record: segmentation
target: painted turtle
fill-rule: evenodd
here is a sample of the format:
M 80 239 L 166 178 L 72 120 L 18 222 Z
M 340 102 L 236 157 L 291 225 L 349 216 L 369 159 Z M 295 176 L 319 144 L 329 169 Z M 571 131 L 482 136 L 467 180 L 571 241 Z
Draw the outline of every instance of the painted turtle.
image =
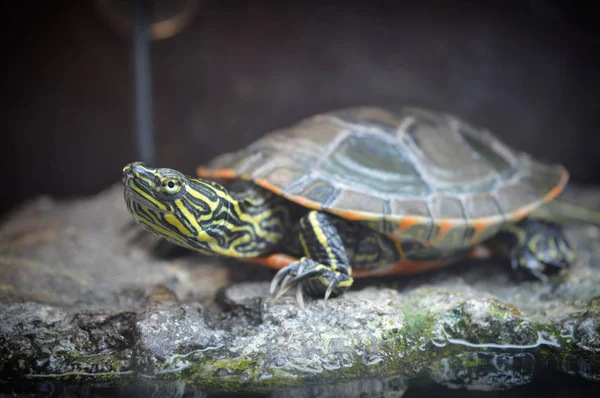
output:
M 568 180 L 568 172 L 561 166 L 544 164 L 510 148 L 484 129 L 480 129 L 450 114 L 414 107 L 405 107 L 395 111 L 372 107 L 356 107 L 316 115 L 289 127 L 269 133 L 240 151 L 219 156 L 208 166 L 197 169 L 198 179 L 167 168 L 153 168 L 136 161 L 122 169 L 126 204 L 135 220 L 145 228 L 175 244 L 207 254 L 247 259 L 279 270 L 272 281 L 271 292 L 279 296 L 292 287 L 297 287 L 297 298 L 302 304 L 302 292 L 313 297 L 339 295 L 353 284 L 353 277 L 413 273 L 445 265 L 466 257 L 496 252 L 508 257 L 515 271 L 523 270 L 540 279 L 572 264 L 574 255 L 558 224 L 527 217 L 531 212 L 560 194 Z

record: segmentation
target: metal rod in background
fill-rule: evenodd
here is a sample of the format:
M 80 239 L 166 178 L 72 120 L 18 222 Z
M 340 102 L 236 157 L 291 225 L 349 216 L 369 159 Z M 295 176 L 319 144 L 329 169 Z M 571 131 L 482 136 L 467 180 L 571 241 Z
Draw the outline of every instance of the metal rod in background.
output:
M 154 164 L 155 158 L 155 151 L 153 125 L 151 77 L 150 64 L 150 52 L 148 35 L 151 16 L 150 2 L 147 0 L 133 0 L 133 63 L 136 123 L 136 136 L 138 156 L 140 160 L 149 164 Z

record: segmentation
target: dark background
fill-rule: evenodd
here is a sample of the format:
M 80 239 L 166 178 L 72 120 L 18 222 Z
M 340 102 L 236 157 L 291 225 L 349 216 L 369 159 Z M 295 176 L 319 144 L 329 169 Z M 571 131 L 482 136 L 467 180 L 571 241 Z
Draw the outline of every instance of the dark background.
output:
M 493 2 L 461 1 L 330 2 L 292 1 L 287 2 L 206 0 L 190 26 L 172 38 L 152 42 L 153 102 L 157 163 L 192 173 L 195 167 L 222 152 L 240 148 L 267 131 L 324 110 L 362 104 L 409 103 L 452 111 L 478 124 L 486 126 L 511 145 L 548 160 L 565 164 L 576 182 L 600 184 L 600 136 L 597 129 L 600 110 L 596 16 L 592 4 L 581 6 L 575 2 L 542 0 Z M 65 2 L 15 1 L 2 4 L 3 25 L 2 102 L 3 134 L 1 164 L 3 175 L 0 213 L 25 199 L 40 194 L 63 196 L 94 194 L 120 180 L 121 167 L 136 159 L 130 39 L 118 33 L 97 14 L 90 0 Z

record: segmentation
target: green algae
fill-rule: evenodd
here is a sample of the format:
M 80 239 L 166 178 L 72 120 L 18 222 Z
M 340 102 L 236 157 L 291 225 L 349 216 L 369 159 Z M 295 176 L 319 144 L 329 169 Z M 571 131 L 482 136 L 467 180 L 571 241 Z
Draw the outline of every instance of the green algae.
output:
M 333 371 L 325 370 L 316 375 L 303 375 L 286 367 L 265 369 L 266 359 L 259 357 L 231 359 L 204 360 L 190 367 L 184 371 L 183 379 L 188 383 L 210 390 L 214 388 L 225 391 L 237 391 L 241 389 L 256 391 L 268 391 L 272 386 L 297 385 L 317 379 L 321 381 L 334 380 L 354 380 L 358 378 L 373 377 L 383 374 L 399 374 L 412 378 L 426 375 L 435 371 L 443 361 L 457 364 L 466 369 L 474 369 L 473 373 L 481 372 L 488 366 L 483 356 L 488 351 L 491 355 L 502 354 L 490 342 L 490 347 L 485 347 L 485 342 L 479 341 L 484 347 L 470 348 L 460 344 L 450 344 L 446 341 L 441 348 L 432 342 L 439 334 L 439 329 L 447 327 L 467 335 L 473 326 L 472 318 L 465 309 L 466 301 L 461 301 L 446 312 L 437 312 L 433 309 L 426 311 L 419 307 L 418 300 L 409 300 L 403 303 L 402 310 L 405 327 L 388 330 L 381 341 L 376 343 L 366 340 L 361 343 L 363 351 L 372 347 L 384 361 L 374 364 L 366 364 L 355 354 L 353 366 L 337 368 Z M 490 318 L 504 320 L 520 315 L 512 307 L 492 302 L 489 308 L 495 308 Z M 391 320 L 388 326 L 394 326 Z

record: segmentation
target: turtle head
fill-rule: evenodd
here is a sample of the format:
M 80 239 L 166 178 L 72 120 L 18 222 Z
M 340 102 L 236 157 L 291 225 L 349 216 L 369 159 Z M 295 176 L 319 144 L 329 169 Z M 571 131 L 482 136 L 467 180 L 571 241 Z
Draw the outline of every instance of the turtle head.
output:
M 215 220 L 223 221 L 219 214 L 227 206 L 223 206 L 223 202 L 227 200 L 228 195 L 224 188 L 215 183 L 187 176 L 176 170 L 165 168 L 153 168 L 141 162 L 135 162 L 124 166 L 122 173 L 122 180 L 125 186 L 124 195 L 127 207 L 136 222 L 146 229 L 157 235 L 162 237 L 173 243 L 186 248 L 207 252 L 211 236 L 207 233 L 215 227 Z
M 130 204 L 136 204 L 141 206 L 146 210 L 150 210 L 164 213 L 168 212 L 173 213 L 174 209 L 172 205 L 186 193 L 189 182 L 188 177 L 175 170 L 166 168 L 156 168 L 150 167 L 141 162 L 135 162 L 123 167 L 122 180 L 125 186 L 125 199 L 131 212 Z

